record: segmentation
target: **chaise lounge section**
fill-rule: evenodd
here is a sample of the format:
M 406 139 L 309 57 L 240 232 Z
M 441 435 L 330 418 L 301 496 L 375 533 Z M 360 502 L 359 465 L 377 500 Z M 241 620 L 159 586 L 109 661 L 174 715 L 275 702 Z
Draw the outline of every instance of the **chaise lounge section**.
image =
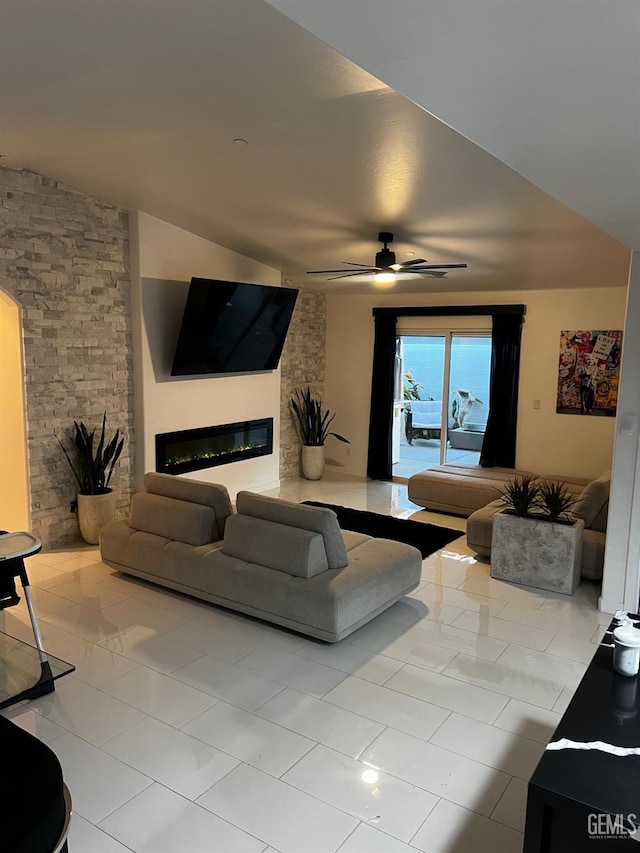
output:
M 566 482 L 568 490 L 573 494 L 579 495 L 585 486 L 589 483 L 589 479 L 540 475 L 526 470 L 498 467 L 487 468 L 467 463 L 449 463 L 421 471 L 408 479 L 408 496 L 410 501 L 427 509 L 467 517 L 472 513 L 500 497 L 502 490 L 508 481 L 516 476 L 528 475 Z
M 421 553 L 411 545 L 340 530 L 335 513 L 328 509 L 297 504 L 244 491 L 237 494 L 237 508 L 234 514 L 225 486 L 149 472 L 144 477 L 144 491 L 133 496 L 129 520 L 115 523 L 100 534 L 101 559 L 113 568 L 329 642 L 336 642 L 356 630 L 419 585 L 422 562 Z

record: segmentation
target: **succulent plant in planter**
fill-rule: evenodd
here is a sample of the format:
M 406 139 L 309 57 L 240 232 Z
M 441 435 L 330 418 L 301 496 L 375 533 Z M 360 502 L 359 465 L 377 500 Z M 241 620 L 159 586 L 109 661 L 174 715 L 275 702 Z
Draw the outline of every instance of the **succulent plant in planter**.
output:
M 566 483 L 549 480 L 544 480 L 539 483 L 537 506 L 545 519 L 555 523 L 575 524 L 575 518 L 568 512 L 578 499 L 567 491 Z
M 569 510 L 576 500 L 569 492 L 565 483 L 539 479 L 526 475 L 515 478 L 507 483 L 502 493 L 504 512 L 499 512 L 493 517 L 490 576 L 494 578 L 568 594 L 572 593 L 579 583 L 582 552 L 582 536 L 584 521 L 571 517 Z
M 106 412 L 104 412 L 99 437 L 96 442 L 96 429 L 89 430 L 83 422 L 74 421 L 74 429 L 69 435 L 70 449 L 56 436 L 58 442 L 67 460 L 79 487 L 77 504 L 80 529 L 83 538 L 90 544 L 98 544 L 100 529 L 113 520 L 115 509 L 115 496 L 109 485 L 116 464 L 123 450 L 124 440 L 118 428 L 107 441 L 106 434 Z
M 302 466 L 303 476 L 308 479 L 321 479 L 324 468 L 324 445 L 327 438 L 332 436 L 345 443 L 350 443 L 348 439 L 329 429 L 335 417 L 329 410 L 323 407 L 322 401 L 313 396 L 309 386 L 305 391 L 298 389 L 291 399 L 291 405 L 295 418 L 302 443 Z
M 574 524 L 575 520 L 569 511 L 578 499 L 568 491 L 566 483 L 552 480 L 542 480 L 530 475 L 524 475 L 515 478 L 507 483 L 502 492 L 502 501 L 505 506 L 507 514 L 523 517 L 527 517 L 554 523 Z
M 538 505 L 540 493 L 540 486 L 537 478 L 530 475 L 525 475 L 515 478 L 507 483 L 502 491 L 502 501 L 508 514 L 527 518 Z

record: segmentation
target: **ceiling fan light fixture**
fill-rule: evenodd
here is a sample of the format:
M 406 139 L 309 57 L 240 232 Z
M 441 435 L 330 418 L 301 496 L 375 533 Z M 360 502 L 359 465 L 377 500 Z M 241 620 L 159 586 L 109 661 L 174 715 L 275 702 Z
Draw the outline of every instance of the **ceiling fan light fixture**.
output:
M 343 261 L 349 268 L 328 269 L 307 271 L 308 274 L 332 274 L 328 281 L 366 274 L 374 274 L 373 279 L 374 284 L 378 286 L 385 286 L 395 284 L 398 275 L 413 274 L 429 277 L 440 278 L 445 276 L 447 270 L 467 267 L 467 263 L 441 264 L 429 264 L 425 258 L 415 258 L 415 252 L 406 252 L 407 256 L 411 256 L 412 260 L 397 261 L 395 253 L 388 248 L 389 244 L 393 242 L 394 235 L 390 232 L 380 232 L 378 236 L 379 241 L 383 243 L 383 248 L 376 253 L 375 262 L 371 267 L 349 261 Z
M 395 284 L 396 280 L 396 276 L 394 270 L 383 270 L 385 271 L 376 272 L 374 276 L 374 282 L 379 285 L 386 285 Z

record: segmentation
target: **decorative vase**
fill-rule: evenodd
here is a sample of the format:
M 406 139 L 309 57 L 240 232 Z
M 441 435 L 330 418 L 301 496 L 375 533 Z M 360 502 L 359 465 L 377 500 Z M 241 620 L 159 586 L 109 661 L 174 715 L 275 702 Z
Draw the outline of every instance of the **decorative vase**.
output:
M 100 531 L 114 520 L 115 514 L 115 492 L 110 490 L 104 494 L 92 495 L 78 494 L 78 517 L 81 535 L 88 544 L 95 545 L 99 544 L 99 537 Z
M 325 449 L 324 445 L 303 445 L 301 455 L 302 471 L 304 478 L 311 480 L 320 480 L 323 474 L 325 461 Z

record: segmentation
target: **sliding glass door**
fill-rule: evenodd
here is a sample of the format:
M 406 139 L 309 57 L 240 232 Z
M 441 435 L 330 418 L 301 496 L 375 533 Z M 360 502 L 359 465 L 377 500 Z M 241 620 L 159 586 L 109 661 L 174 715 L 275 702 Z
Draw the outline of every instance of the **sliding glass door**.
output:
M 447 445 L 443 448 L 445 461 L 462 461 L 477 464 L 484 437 L 489 408 L 489 389 L 491 362 L 491 335 L 452 333 L 450 340 L 449 399 L 450 403 L 450 423 Z
M 419 470 L 447 462 L 460 461 L 478 464 L 488 412 L 491 353 L 491 334 L 487 331 L 443 330 L 432 333 L 417 331 L 398 335 L 402 366 L 405 430 L 400 440 L 400 451 L 398 461 L 393 467 L 394 476 L 407 477 Z

